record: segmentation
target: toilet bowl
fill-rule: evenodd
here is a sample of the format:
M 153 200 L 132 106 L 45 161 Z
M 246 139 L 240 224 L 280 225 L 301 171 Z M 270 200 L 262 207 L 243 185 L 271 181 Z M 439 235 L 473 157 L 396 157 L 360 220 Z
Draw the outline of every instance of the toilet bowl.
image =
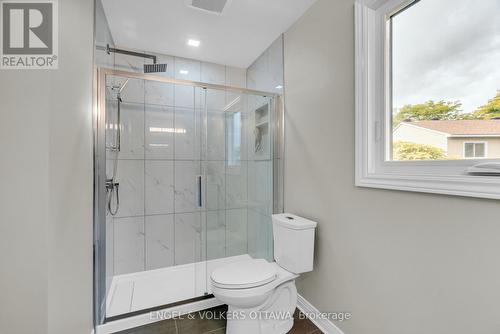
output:
M 293 314 L 296 306 L 297 296 L 295 281 L 298 275 L 289 272 L 274 262 L 270 263 L 262 259 L 253 259 L 234 263 L 215 270 L 212 274 L 211 280 L 212 286 L 212 292 L 216 298 L 229 306 L 227 316 L 228 320 L 226 329 L 226 333 L 243 334 L 257 334 L 286 333 L 293 327 Z
M 297 302 L 297 292 L 294 280 L 302 273 L 312 270 L 313 258 L 315 222 L 289 214 L 273 215 L 274 262 L 269 262 L 263 259 L 253 259 L 236 262 L 223 266 L 214 270 L 211 275 L 212 292 L 216 298 L 228 305 L 226 334 L 276 334 L 287 333 L 293 326 L 293 315 Z

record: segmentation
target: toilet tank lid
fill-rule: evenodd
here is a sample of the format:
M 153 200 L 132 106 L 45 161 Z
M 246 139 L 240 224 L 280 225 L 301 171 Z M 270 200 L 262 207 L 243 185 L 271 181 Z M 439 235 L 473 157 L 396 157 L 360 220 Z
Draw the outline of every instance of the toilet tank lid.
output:
M 287 213 L 277 214 L 273 215 L 273 222 L 281 226 L 288 228 L 297 230 L 312 229 L 316 228 L 317 223 L 308 219 L 291 214 Z

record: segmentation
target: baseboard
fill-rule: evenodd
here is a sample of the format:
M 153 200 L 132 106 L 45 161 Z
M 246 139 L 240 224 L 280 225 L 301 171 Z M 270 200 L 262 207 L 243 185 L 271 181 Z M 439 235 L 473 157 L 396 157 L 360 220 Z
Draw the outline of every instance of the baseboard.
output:
M 322 319 L 319 317 L 314 318 L 310 318 L 311 322 L 313 322 L 323 333 L 328 334 L 344 334 L 343 331 L 338 328 L 334 323 L 327 319 Z M 305 314 L 317 314 L 322 313 L 317 309 L 303 297 L 299 293 L 297 300 L 297 308 Z

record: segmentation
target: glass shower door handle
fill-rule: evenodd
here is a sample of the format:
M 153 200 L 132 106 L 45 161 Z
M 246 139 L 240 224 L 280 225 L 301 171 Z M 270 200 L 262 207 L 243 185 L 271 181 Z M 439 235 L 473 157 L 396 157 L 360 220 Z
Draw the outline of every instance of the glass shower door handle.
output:
M 196 184 L 197 194 L 196 199 L 198 208 L 202 208 L 203 206 L 202 187 L 202 175 L 197 175 L 196 178 Z

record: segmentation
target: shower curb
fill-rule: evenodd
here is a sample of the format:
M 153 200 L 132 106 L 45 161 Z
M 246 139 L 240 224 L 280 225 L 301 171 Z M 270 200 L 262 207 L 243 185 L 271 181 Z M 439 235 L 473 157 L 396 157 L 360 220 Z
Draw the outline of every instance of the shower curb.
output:
M 165 320 L 168 318 L 151 317 L 150 313 L 146 313 L 126 318 L 117 320 L 97 326 L 95 334 L 110 334 L 125 330 L 142 326 Z M 170 314 L 174 314 L 178 316 L 200 311 L 223 305 L 223 303 L 214 298 L 210 298 L 204 300 L 154 311 L 155 313 Z

